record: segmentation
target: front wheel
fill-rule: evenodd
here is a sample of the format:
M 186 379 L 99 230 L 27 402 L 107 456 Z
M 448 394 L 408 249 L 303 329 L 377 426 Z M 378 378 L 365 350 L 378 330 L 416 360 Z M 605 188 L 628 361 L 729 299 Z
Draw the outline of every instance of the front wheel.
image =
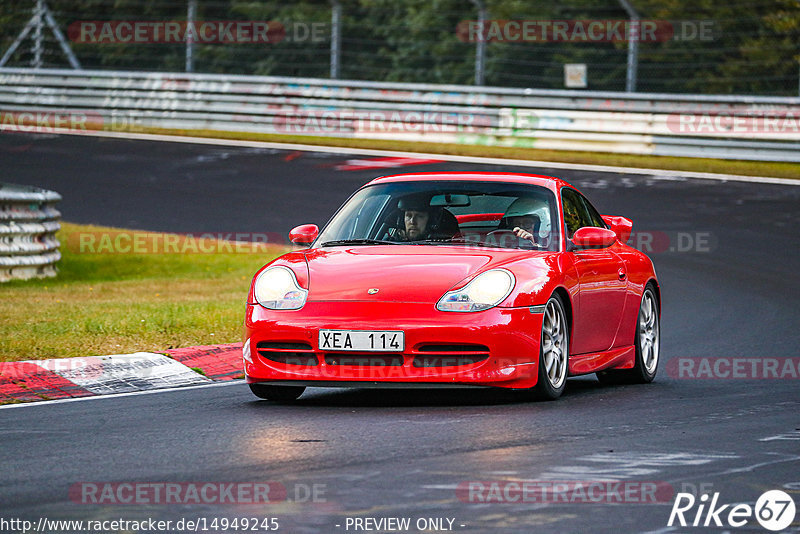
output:
M 538 379 L 534 391 L 537 397 L 543 400 L 554 400 L 561 396 L 565 388 L 568 369 L 569 328 L 563 303 L 558 295 L 554 294 L 547 302 L 544 313 L 540 341 L 540 349 Z
M 271 385 L 256 383 L 248 384 L 253 394 L 262 399 L 277 401 L 293 401 L 300 397 L 305 390 L 305 386 L 285 386 Z
M 637 319 L 636 331 L 634 343 L 635 347 L 635 363 L 633 369 L 601 371 L 597 375 L 600 382 L 609 384 L 626 383 L 649 383 L 653 381 L 656 375 L 660 351 L 660 324 L 657 299 L 652 285 L 648 285 L 643 294 Z

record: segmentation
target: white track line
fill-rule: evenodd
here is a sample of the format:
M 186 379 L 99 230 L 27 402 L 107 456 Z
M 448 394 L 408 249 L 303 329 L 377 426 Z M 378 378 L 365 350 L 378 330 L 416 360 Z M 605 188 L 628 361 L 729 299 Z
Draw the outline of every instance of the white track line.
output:
M 229 146 L 291 150 L 353 155 L 409 157 L 422 157 L 455 162 L 528 167 L 581 170 L 609 173 L 635 174 L 756 183 L 800 186 L 800 180 L 770 177 L 760 177 L 714 173 L 626 167 L 527 160 L 489 157 L 482 157 L 412 152 L 310 145 L 287 143 L 253 141 L 137 133 L 98 131 L 93 130 L 79 131 L 53 129 L 52 134 L 86 135 L 109 138 L 188 143 L 221 146 Z
M 243 379 L 192 386 L 186 386 L 171 388 L 165 388 L 123 393 L 99 395 L 83 397 L 28 402 L 0 405 L 0 410 L 6 409 L 42 406 L 83 401 L 87 401 L 153 394 L 159 393 L 185 391 L 190 390 L 205 388 L 219 387 L 238 384 L 240 385 L 245 383 Z

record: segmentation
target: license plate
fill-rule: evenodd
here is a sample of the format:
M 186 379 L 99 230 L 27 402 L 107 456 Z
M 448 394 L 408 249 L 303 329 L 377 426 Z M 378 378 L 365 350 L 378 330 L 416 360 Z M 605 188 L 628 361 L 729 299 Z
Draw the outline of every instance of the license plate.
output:
M 335 351 L 369 351 L 392 352 L 402 352 L 404 348 L 404 331 L 367 331 L 345 330 L 319 330 L 319 349 Z

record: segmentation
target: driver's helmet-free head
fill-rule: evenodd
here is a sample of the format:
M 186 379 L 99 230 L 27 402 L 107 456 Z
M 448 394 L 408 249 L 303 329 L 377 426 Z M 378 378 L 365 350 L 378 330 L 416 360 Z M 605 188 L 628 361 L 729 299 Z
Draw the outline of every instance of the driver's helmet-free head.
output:
M 431 196 L 427 194 L 416 193 L 401 197 L 397 201 L 397 217 L 395 226 L 401 230 L 401 235 L 405 236 L 406 228 L 406 224 L 405 219 L 409 212 L 419 212 L 427 214 L 423 227 L 420 234 L 412 237 L 415 239 L 427 239 L 430 233 L 430 227 L 433 222 L 433 210 L 430 205 Z M 409 234 L 405 239 L 411 239 Z
M 458 222 L 453 214 L 440 206 L 431 206 L 432 195 L 427 193 L 421 193 L 406 196 L 399 199 L 397 205 L 399 214 L 398 219 L 398 227 L 403 228 L 402 219 L 405 213 L 411 211 L 424 212 L 428 214 L 428 218 L 426 226 L 421 238 L 452 238 L 459 230 Z
M 524 229 L 528 231 L 538 230 L 540 222 L 539 216 L 534 213 L 542 208 L 542 203 L 540 200 L 526 197 L 520 197 L 511 203 L 501 220 L 500 227 L 511 229 L 515 226 L 521 226 L 520 222 L 524 217 L 526 224 Z

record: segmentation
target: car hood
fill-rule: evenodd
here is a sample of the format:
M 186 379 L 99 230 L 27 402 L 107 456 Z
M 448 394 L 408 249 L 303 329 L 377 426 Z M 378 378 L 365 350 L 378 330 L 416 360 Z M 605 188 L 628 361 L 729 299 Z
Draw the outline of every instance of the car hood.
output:
M 387 246 L 369 246 L 335 247 L 312 250 L 306 253 L 309 272 L 309 301 L 355 300 L 366 301 L 435 303 L 452 287 L 492 262 L 497 262 L 499 256 L 507 257 L 510 253 L 471 249 L 466 250 L 462 247 L 397 245 Z M 368 290 L 379 290 L 371 295 Z

